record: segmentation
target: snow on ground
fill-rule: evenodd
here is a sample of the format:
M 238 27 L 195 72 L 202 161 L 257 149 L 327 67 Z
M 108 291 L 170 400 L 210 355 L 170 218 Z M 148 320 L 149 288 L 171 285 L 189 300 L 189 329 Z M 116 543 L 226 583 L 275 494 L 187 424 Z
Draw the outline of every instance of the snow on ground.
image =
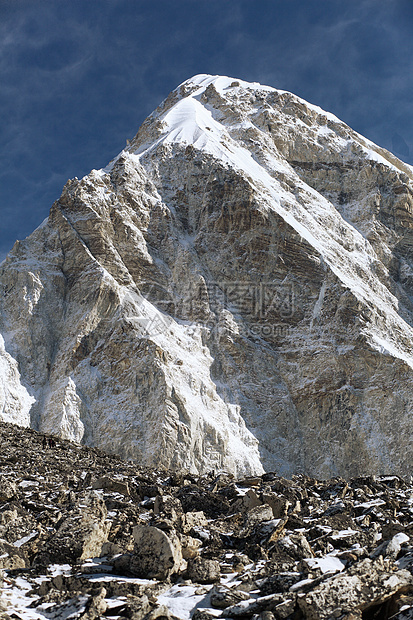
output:
M 17 618 L 21 618 L 23 620 L 42 620 L 47 616 L 28 607 L 32 604 L 35 604 L 39 597 L 35 596 L 27 596 L 28 592 L 32 590 L 32 586 L 28 581 L 21 577 L 17 577 L 15 580 L 13 585 L 5 584 L 1 594 L 2 598 L 10 607 L 16 615 Z
M 331 573 L 340 572 L 344 570 L 345 564 L 338 558 L 333 555 L 329 554 L 324 557 L 320 558 L 310 558 L 305 560 L 310 569 L 319 569 L 321 572 L 323 574 L 331 572 Z
M 2 596 L 16 615 L 20 620 L 42 620 L 46 618 L 58 618 L 62 620 L 77 617 L 84 611 L 88 596 L 78 597 L 66 601 L 62 607 L 57 603 L 49 603 L 36 606 L 39 596 L 29 596 L 32 585 L 22 577 L 17 577 L 13 585 L 6 585 L 3 590 Z M 158 597 L 158 604 L 166 606 L 171 613 L 181 620 L 189 620 L 191 614 L 196 608 L 205 609 L 218 616 L 221 612 L 216 609 L 211 608 L 209 600 L 209 591 L 213 586 L 195 586 L 178 583 L 172 586 L 163 594 Z M 90 574 L 83 577 L 104 586 L 106 582 L 118 581 L 143 585 L 152 585 L 157 582 L 151 580 L 105 574 Z M 52 576 L 71 574 L 70 565 L 54 565 L 49 567 L 49 577 L 39 578 L 38 583 Z M 125 597 L 107 599 L 109 610 L 125 602 Z M 112 618 L 118 618 L 118 615 L 110 616 Z M 101 559 L 96 559 L 95 563 L 99 561 Z
M 211 586 L 202 589 L 207 591 L 201 594 L 198 594 L 199 588 L 192 586 L 180 584 L 175 584 L 166 592 L 157 598 L 160 605 L 165 605 L 171 613 L 181 620 L 189 620 L 191 613 L 196 608 L 209 609 L 207 610 L 217 614 L 217 610 L 211 609 L 208 603 L 208 592 Z
M 36 531 L 32 532 L 28 535 L 18 540 L 13 543 L 15 547 L 19 548 L 23 545 L 28 542 L 35 537 L 39 535 L 39 533 L 36 529 Z

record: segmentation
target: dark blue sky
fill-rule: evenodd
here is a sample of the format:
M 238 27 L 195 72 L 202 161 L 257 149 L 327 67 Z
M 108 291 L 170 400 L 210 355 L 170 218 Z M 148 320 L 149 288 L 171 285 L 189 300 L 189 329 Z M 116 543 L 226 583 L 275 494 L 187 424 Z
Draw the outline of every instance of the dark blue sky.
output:
M 85 176 L 92 168 L 101 168 L 124 147 L 127 138 L 133 137 L 144 119 L 179 83 L 197 73 L 223 74 L 288 90 L 334 113 L 359 132 L 413 164 L 413 0 L 0 0 L 0 261 L 18 238 L 24 238 L 44 219 L 68 178 Z

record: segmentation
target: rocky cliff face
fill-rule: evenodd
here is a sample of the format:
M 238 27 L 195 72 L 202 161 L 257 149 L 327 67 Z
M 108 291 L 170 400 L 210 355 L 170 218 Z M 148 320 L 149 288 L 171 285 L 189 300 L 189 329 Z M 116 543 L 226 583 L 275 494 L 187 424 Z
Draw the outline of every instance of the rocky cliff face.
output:
M 49 432 L 155 466 L 185 468 L 195 473 L 221 468 L 243 476 L 269 469 L 288 475 L 300 471 L 319 476 L 410 471 L 410 412 L 412 405 L 413 169 L 351 130 L 337 118 L 287 92 L 225 78 L 200 75 L 180 85 L 144 123 L 130 144 L 104 169 L 68 182 L 48 218 L 28 239 L 16 244 L 0 269 L 0 405 L 2 419 Z

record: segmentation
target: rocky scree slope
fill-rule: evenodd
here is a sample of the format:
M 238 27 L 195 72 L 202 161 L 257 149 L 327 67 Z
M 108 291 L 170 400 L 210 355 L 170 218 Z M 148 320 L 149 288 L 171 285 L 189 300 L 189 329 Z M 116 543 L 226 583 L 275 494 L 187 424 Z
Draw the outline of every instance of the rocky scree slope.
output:
M 260 474 L 265 470 L 321 476 L 410 472 L 412 388 L 412 168 L 356 133 L 335 117 L 287 92 L 223 77 L 199 75 L 181 84 L 145 122 L 133 140 L 106 168 L 67 183 L 44 223 L 27 239 L 17 243 L 0 267 L 0 414 L 3 419 L 132 458 L 154 467 L 160 464 L 199 473 L 222 468 L 238 476 Z
M 0 617 L 4 620 L 82 619 L 183 620 L 210 620 L 214 618 L 248 620 L 413 619 L 413 486 L 398 476 L 319 480 L 298 474 L 289 480 L 272 473 L 237 480 L 229 474 L 213 472 L 203 476 L 145 468 L 99 451 L 57 439 L 53 448 L 43 448 L 44 436 L 32 430 L 1 422 L 2 450 L 0 458 Z

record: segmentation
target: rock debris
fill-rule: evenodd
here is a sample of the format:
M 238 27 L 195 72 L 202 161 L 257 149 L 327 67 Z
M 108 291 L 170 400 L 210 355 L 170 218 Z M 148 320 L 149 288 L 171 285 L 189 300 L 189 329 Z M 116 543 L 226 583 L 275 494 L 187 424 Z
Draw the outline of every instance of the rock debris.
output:
M 413 485 L 399 476 L 366 476 L 345 480 L 338 477 L 322 481 L 300 474 L 287 479 L 273 473 L 239 479 L 224 472 L 211 472 L 202 476 L 143 467 L 97 450 L 55 438 L 55 447 L 42 449 L 43 434 L 1 422 L 2 452 L 0 458 L 0 559 L 2 590 L 0 608 L 1 619 L 67 619 L 204 620 L 215 618 L 249 620 L 406 619 L 413 618 Z

